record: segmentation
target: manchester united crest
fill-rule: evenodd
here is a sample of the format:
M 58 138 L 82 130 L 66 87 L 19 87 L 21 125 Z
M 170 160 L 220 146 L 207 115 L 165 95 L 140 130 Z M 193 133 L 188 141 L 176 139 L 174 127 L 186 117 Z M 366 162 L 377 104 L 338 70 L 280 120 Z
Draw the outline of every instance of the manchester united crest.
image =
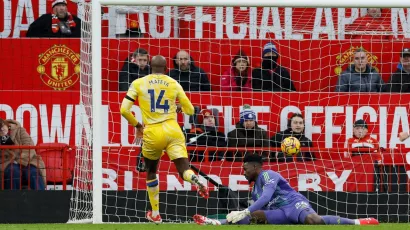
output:
M 336 58 L 336 63 L 337 67 L 334 70 L 337 75 L 340 75 L 343 70 L 343 66 L 346 64 L 351 64 L 353 59 L 354 53 L 356 49 L 362 49 L 366 51 L 367 52 L 367 56 L 368 62 L 374 68 L 378 71 L 379 71 L 377 67 L 374 66 L 377 64 L 378 57 L 372 54 L 362 47 L 358 46 L 356 47 L 352 47 L 341 54 L 337 55 Z
M 64 45 L 54 45 L 43 53 L 39 55 L 39 65 L 37 68 L 37 72 L 40 73 L 40 77 L 45 84 L 50 87 L 56 90 L 64 90 L 72 86 L 79 80 L 80 66 L 80 55 L 76 53 L 71 49 Z

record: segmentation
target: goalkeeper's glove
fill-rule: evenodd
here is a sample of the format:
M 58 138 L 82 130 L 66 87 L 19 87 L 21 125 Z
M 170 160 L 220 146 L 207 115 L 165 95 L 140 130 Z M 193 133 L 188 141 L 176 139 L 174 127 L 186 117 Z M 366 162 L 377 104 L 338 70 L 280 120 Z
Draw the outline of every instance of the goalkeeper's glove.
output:
M 240 211 L 233 211 L 227 215 L 227 221 L 232 223 L 236 223 L 243 219 L 247 216 L 250 216 L 250 211 L 247 209 Z

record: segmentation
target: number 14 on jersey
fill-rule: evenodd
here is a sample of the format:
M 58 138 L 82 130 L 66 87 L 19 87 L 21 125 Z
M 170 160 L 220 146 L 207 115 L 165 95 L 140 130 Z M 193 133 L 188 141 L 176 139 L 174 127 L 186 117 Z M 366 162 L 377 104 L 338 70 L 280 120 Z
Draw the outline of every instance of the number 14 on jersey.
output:
M 157 98 L 156 99 L 155 90 L 151 89 L 149 89 L 148 92 L 150 95 L 150 101 L 151 107 L 150 105 L 151 111 L 152 112 L 156 112 L 156 109 L 163 109 L 164 113 L 168 113 L 169 107 L 168 100 L 164 100 L 164 104 L 161 104 L 162 99 L 165 93 L 165 90 L 161 90 Z

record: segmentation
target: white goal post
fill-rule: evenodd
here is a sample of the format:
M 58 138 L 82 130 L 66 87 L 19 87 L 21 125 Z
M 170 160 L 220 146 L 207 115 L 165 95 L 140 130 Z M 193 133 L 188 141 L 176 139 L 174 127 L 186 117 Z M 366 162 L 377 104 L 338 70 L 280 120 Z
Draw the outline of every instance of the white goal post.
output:
M 209 6 L 222 7 L 233 6 L 256 7 L 302 7 L 306 8 L 323 7 L 344 8 L 348 7 L 363 8 L 372 7 L 389 8 L 410 7 L 410 2 L 402 0 L 377 1 L 371 0 L 347 0 L 334 2 L 326 0 L 258 0 L 254 1 L 246 0 L 193 0 L 191 1 L 181 0 L 92 0 L 92 11 L 91 26 L 92 35 L 91 41 L 92 67 L 91 69 L 92 83 L 92 159 L 93 163 L 92 168 L 92 223 L 102 223 L 103 210 L 102 195 L 102 145 L 101 141 L 103 129 L 101 125 L 103 121 L 101 116 L 99 115 L 102 108 L 102 72 L 101 68 L 102 64 L 102 55 L 101 48 L 102 32 L 101 27 L 102 23 L 101 16 L 101 6 L 117 5 L 132 6 Z

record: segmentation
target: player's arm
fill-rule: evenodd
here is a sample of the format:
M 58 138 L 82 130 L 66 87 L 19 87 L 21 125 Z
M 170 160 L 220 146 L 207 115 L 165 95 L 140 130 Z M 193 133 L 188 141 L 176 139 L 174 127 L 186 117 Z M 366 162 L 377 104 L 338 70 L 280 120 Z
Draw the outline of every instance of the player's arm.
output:
M 278 179 L 272 174 L 267 173 L 269 172 L 264 172 L 264 176 L 263 183 L 263 190 L 262 194 L 259 198 L 259 199 L 254 202 L 249 208 L 248 206 L 249 213 L 253 213 L 255 211 L 260 210 L 271 201 L 273 195 L 277 185 L 278 181 Z
M 182 111 L 186 114 L 189 115 L 193 115 L 194 113 L 194 108 L 192 104 L 186 95 L 183 89 L 180 84 L 177 84 L 177 99 L 178 99 L 181 106 Z
M 251 206 L 244 210 L 240 211 L 234 211 L 228 214 L 227 217 L 227 221 L 233 223 L 235 223 L 243 219 L 247 216 L 249 216 L 254 212 L 258 210 L 260 210 L 267 204 L 271 201 L 273 195 L 279 180 L 275 176 L 274 174 L 266 172 L 263 172 L 267 174 L 262 176 L 264 176 L 263 183 L 263 190 L 262 194 L 258 200 L 253 204 Z
M 123 100 L 121 105 L 120 112 L 123 117 L 133 126 L 135 127 L 142 126 L 137 120 L 131 112 L 131 109 L 138 95 L 137 94 L 136 88 L 134 84 L 136 84 L 135 80 L 131 85 L 131 86 Z

